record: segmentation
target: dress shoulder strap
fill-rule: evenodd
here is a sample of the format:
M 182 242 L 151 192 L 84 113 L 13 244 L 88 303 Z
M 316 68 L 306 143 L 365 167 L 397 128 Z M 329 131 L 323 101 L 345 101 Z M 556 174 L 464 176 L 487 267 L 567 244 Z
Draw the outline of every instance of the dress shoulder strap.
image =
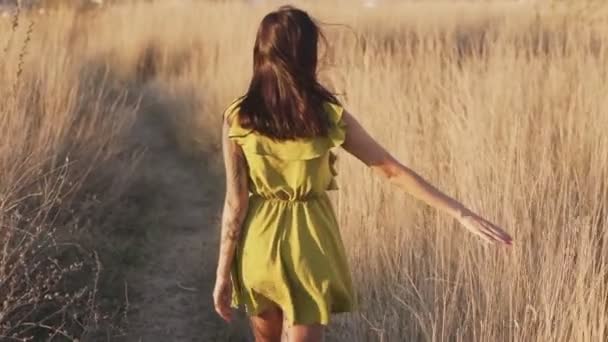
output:
M 346 136 L 346 125 L 343 119 L 344 108 L 341 105 L 330 102 L 325 102 L 324 107 L 325 111 L 328 116 L 331 125 L 328 133 L 328 137 L 331 142 L 331 147 L 336 147 L 340 146 L 344 143 Z
M 239 140 L 243 138 L 252 133 L 252 129 L 246 129 L 240 126 L 239 122 L 238 115 L 240 109 L 240 105 L 244 97 L 240 97 L 235 100 L 225 109 L 223 113 L 223 117 L 228 120 L 229 126 L 228 137 L 237 140 Z

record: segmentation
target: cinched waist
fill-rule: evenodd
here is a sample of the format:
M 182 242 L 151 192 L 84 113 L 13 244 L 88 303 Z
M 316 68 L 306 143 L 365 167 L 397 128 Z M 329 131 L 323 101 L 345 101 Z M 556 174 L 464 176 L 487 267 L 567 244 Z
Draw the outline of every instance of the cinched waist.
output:
M 269 195 L 264 195 L 257 193 L 250 193 L 250 198 L 258 198 L 262 200 L 272 201 L 289 202 L 307 202 L 319 199 L 325 196 L 325 193 L 310 193 L 300 196 L 295 197 L 291 197 L 285 193 L 280 193 Z

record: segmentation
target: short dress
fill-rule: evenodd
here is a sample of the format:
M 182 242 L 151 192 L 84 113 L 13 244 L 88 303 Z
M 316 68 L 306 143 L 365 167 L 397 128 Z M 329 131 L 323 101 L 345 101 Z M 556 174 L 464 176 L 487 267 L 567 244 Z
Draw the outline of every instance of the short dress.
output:
M 237 246 L 231 276 L 233 287 L 232 307 L 244 307 L 248 315 L 258 315 L 275 302 L 280 307 L 287 322 L 292 325 L 311 324 L 328 325 L 331 313 L 355 311 L 357 305 L 350 272 L 336 217 L 326 190 L 337 189 L 334 179 L 333 156 L 331 149 L 341 145 L 345 139 L 345 124 L 342 119 L 343 109 L 340 105 L 327 102 L 323 106 L 331 124 L 328 135 L 324 137 L 277 141 L 240 126 L 238 116 L 240 100 L 236 100 L 224 113 L 230 124 L 229 137 L 242 147 L 248 166 L 250 193 L 248 211 L 243 225 L 241 238 Z

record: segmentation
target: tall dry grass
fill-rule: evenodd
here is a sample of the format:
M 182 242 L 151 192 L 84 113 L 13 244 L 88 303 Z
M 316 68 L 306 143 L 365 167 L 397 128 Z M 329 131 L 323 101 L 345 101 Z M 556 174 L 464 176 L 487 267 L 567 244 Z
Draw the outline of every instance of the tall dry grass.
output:
M 125 92 L 109 83 L 107 68 L 100 66 L 94 69 L 82 56 L 81 51 L 74 51 L 76 44 L 73 35 L 78 26 L 73 16 L 66 12 L 58 18 L 43 18 L 16 11 L 11 20 L 0 21 L 0 75 L 0 213 L 0 341 L 74 340 L 88 336 L 104 319 L 98 298 L 102 258 L 91 246 L 91 240 L 98 236 L 98 229 L 115 200 L 120 197 L 120 190 L 127 180 L 134 160 L 123 155 L 125 136 L 134 118 L 135 104 L 129 102 Z
M 339 2 L 298 3 L 324 22 L 345 24 L 324 26 L 330 42 L 321 72 L 323 80 L 340 94 L 346 106 L 376 138 L 406 164 L 512 233 L 515 239 L 512 249 L 486 248 L 448 218 L 377 181 L 360 163 L 342 153 L 339 167 L 341 191 L 334 197 L 361 304 L 360 312 L 337 319 L 328 331 L 330 340 L 381 341 L 600 341 L 608 339 L 608 254 L 606 220 L 608 213 L 608 102 L 607 25 L 595 9 L 592 17 L 572 16 L 568 8 L 506 3 L 443 2 L 390 3 L 368 11 Z M 35 163 L 16 170 L 24 156 L 35 155 L 38 162 L 57 154 L 53 170 L 62 166 L 68 130 L 76 121 L 83 138 L 67 150 L 107 151 L 113 140 L 98 132 L 116 132 L 120 115 L 110 106 L 95 106 L 96 95 L 77 102 L 79 91 L 97 93 L 106 88 L 100 82 L 83 87 L 80 70 L 88 60 L 96 69 L 103 65 L 123 87 L 141 93 L 172 111 L 177 142 L 191 154 L 211 143 L 218 147 L 220 114 L 225 105 L 245 90 L 251 69 L 251 49 L 257 23 L 272 6 L 250 7 L 240 2 L 159 3 L 111 7 L 86 19 L 86 29 L 77 32 L 78 20 L 44 19 L 40 26 L 52 28 L 39 55 L 28 54 L 30 75 L 22 84 L 19 98 L 3 118 L 11 118 L 10 139 L 0 136 L 10 175 L 28 174 L 22 170 L 38 170 Z M 72 115 L 84 106 L 94 112 L 95 133 Z M 18 176 L 3 178 L 2 183 L 14 187 Z M 55 110 L 31 110 L 42 104 Z M 96 153 L 96 161 L 104 162 L 104 154 Z M 3 75 L 15 73 L 3 65 Z

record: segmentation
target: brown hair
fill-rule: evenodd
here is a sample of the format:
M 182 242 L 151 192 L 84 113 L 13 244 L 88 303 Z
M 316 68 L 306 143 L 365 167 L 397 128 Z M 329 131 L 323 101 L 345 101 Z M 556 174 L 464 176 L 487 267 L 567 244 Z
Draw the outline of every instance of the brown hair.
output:
M 318 44 L 319 38 L 325 39 L 317 24 L 305 11 L 289 6 L 284 6 L 265 16 L 258 29 L 253 53 L 253 74 L 248 90 L 240 104 L 239 119 L 240 125 L 275 139 L 284 140 L 327 135 L 329 121 L 323 109 L 324 102 L 339 103 L 336 97 L 317 81 Z

